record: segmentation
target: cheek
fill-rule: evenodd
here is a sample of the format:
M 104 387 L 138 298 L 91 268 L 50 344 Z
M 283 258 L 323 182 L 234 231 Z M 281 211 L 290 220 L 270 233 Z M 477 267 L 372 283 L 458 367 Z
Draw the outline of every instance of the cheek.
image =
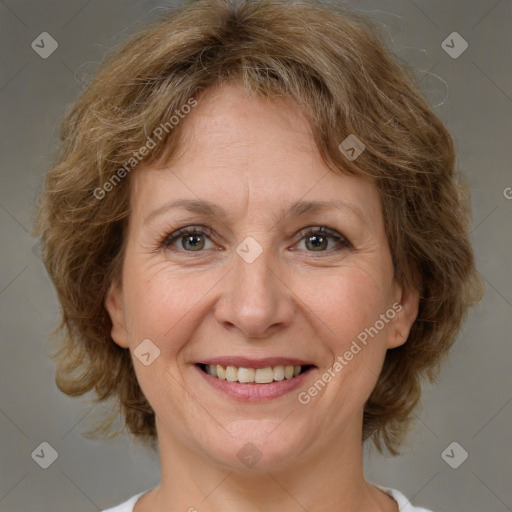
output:
M 342 349 L 366 329 L 372 326 L 379 320 L 379 316 L 391 307 L 389 286 L 383 278 L 378 279 L 374 276 L 357 268 L 343 270 L 321 279 L 313 291 L 310 286 L 302 296 L 307 298 L 305 302 L 324 325 L 328 334 L 328 338 L 336 340 Z M 386 325 L 379 330 L 386 331 Z
M 375 279 L 375 275 L 354 268 L 345 272 L 339 272 L 329 280 L 323 281 L 315 294 L 310 294 L 308 305 L 314 314 L 309 317 L 316 318 L 317 332 L 323 346 L 329 355 L 328 360 L 324 360 L 325 364 L 324 373 L 329 368 L 334 375 L 330 389 L 326 396 L 331 394 L 333 401 L 346 403 L 348 408 L 358 408 L 367 398 L 375 385 L 382 366 L 387 347 L 386 338 L 390 324 L 390 317 L 386 317 L 388 323 L 380 319 L 391 307 L 389 291 L 385 279 Z M 332 366 L 337 361 L 337 367 Z
M 318 301 L 317 307 L 318 323 L 323 345 L 327 350 L 330 359 L 319 378 L 326 377 L 329 381 L 325 398 L 334 403 L 344 404 L 345 411 L 359 410 L 366 401 L 377 381 L 387 349 L 386 340 L 389 324 L 381 320 L 381 315 L 386 313 L 391 307 L 382 286 L 362 274 L 356 278 L 345 280 L 341 278 L 334 282 L 334 286 Z M 340 418 L 336 409 L 330 412 L 333 416 L 332 423 L 337 425 Z
M 147 338 L 155 342 L 163 352 L 172 353 L 179 349 L 179 340 L 186 340 L 188 335 L 192 335 L 193 329 L 198 327 L 194 318 L 201 309 L 203 301 L 218 279 L 205 272 L 195 272 L 189 271 L 185 273 L 172 267 L 166 262 L 160 261 L 154 265 L 132 261 L 131 266 L 127 265 L 130 270 L 125 277 L 125 313 L 132 344 L 136 345 L 138 341 Z

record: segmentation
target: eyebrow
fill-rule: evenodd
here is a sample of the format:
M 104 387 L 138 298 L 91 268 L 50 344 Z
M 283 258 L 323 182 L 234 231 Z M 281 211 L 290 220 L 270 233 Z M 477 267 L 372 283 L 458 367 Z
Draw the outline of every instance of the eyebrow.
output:
M 163 214 L 172 209 L 180 208 L 198 214 L 213 218 L 218 218 L 224 222 L 226 221 L 228 216 L 225 210 L 220 206 L 205 200 L 181 199 L 167 202 L 150 213 L 144 220 L 144 226 L 154 218 Z M 354 205 L 340 200 L 335 201 L 297 201 L 293 203 L 286 209 L 281 210 L 282 216 L 290 216 L 299 217 L 311 213 L 335 209 L 341 209 L 350 211 L 360 218 L 364 223 L 368 223 L 366 217 L 360 209 Z

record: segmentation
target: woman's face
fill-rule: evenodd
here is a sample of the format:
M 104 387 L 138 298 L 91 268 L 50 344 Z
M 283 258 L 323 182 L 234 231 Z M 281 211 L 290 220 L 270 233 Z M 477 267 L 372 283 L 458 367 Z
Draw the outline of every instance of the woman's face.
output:
M 360 178 L 334 174 L 322 161 L 303 114 L 290 99 L 271 100 L 247 96 L 235 84 L 208 91 L 182 123 L 184 151 L 176 162 L 163 169 L 148 167 L 135 170 L 131 176 L 131 212 L 121 286 L 112 286 L 106 305 L 113 321 L 112 336 L 116 343 L 131 350 L 138 382 L 155 412 L 160 445 L 176 446 L 221 466 L 242 470 L 251 456 L 261 457 L 257 467 L 266 469 L 307 462 L 345 441 L 360 442 L 363 407 L 375 384 L 387 349 L 403 344 L 416 314 L 417 297 L 395 284 L 389 247 L 386 239 L 379 196 L 374 186 Z M 324 208 L 305 208 L 309 202 L 338 203 Z M 300 367 L 304 372 L 291 379 L 289 366 Z M 204 373 L 211 366 L 217 370 L 217 377 Z M 227 380 L 219 379 L 222 369 L 227 367 Z M 176 232 L 190 226 L 192 233 Z M 257 379 L 260 383 L 238 381 Z

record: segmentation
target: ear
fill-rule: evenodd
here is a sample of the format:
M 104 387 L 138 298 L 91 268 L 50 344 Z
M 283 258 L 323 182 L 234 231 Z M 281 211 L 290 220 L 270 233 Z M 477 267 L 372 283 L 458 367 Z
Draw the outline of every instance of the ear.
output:
M 387 349 L 395 348 L 404 344 L 408 338 L 410 330 L 417 317 L 419 308 L 419 293 L 416 289 L 409 287 L 402 287 L 397 284 L 395 297 L 397 299 L 393 305 L 393 309 L 396 313 L 395 317 L 391 320 L 389 328 L 389 333 L 387 337 Z
M 128 339 L 128 333 L 126 327 L 124 310 L 122 296 L 122 287 L 117 281 L 113 280 L 109 288 L 105 301 L 105 306 L 112 322 L 111 336 L 114 342 L 123 348 L 128 348 L 129 344 Z

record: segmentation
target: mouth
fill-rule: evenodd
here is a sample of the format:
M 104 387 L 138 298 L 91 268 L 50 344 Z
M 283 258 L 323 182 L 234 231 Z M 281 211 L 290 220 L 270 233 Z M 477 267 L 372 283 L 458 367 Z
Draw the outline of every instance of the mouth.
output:
M 270 384 L 270 383 L 293 379 L 313 368 L 313 365 L 283 365 L 269 366 L 261 368 L 247 367 L 238 367 L 233 365 L 211 364 L 198 363 L 198 367 L 205 373 L 216 379 L 252 385 L 257 384 Z
M 220 358 L 197 363 L 194 365 L 200 375 L 213 389 L 238 401 L 253 402 L 268 401 L 288 394 L 303 384 L 317 367 L 307 362 L 293 359 L 273 358 L 258 360 L 251 360 L 243 358 Z

